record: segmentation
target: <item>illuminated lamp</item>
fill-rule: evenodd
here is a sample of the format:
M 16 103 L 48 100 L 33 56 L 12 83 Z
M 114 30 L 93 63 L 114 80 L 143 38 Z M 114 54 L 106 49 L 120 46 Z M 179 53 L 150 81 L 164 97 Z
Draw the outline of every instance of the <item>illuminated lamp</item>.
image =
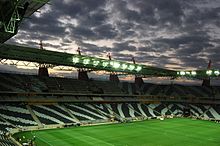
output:
M 103 62 L 102 65 L 104 67 L 108 66 L 109 62 Z
M 212 75 L 212 70 L 207 70 L 206 73 L 209 77 L 210 76 Z
M 123 70 L 127 69 L 128 65 L 126 64 L 122 64 L 122 68 Z
M 135 66 L 133 65 L 129 65 L 128 70 L 132 71 L 133 70 L 135 69 Z
M 135 70 L 138 72 L 142 70 L 142 67 L 141 66 L 137 66 Z
M 220 73 L 217 69 L 215 72 L 214 70 L 214 73 L 217 77 L 218 75 L 219 77 Z
M 93 62 L 94 67 L 95 66 L 97 66 L 100 62 L 101 61 L 95 60 Z
M 73 57 L 72 60 L 73 63 L 79 63 L 79 60 L 81 60 L 77 57 Z
M 118 62 L 113 62 L 113 68 L 119 68 L 120 67 L 120 63 Z
M 83 62 L 83 64 L 89 64 L 90 60 L 91 59 L 84 59 Z
M 196 71 L 191 71 L 191 75 L 195 76 L 197 74 Z
M 183 76 L 186 74 L 184 71 L 180 71 L 180 75 Z

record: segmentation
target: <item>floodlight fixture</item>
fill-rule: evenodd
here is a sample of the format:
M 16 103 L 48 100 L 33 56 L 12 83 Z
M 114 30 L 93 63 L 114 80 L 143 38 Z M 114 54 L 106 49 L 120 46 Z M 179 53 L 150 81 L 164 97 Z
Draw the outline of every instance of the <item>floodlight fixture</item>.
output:
M 135 66 L 133 65 L 129 65 L 128 70 L 132 71 L 133 70 L 135 69 Z
M 217 77 L 218 75 L 219 77 L 220 73 L 217 69 L 215 72 L 214 70 L 214 73 Z
M 142 67 L 141 66 L 137 66 L 135 70 L 138 72 L 142 70 Z
M 191 75 L 194 76 L 198 75 L 197 74 L 196 71 L 191 71 Z
M 80 60 L 79 57 L 74 57 L 76 56 L 72 57 L 72 62 L 75 63 L 79 63 Z
M 101 61 L 95 60 L 94 59 L 93 64 L 94 66 L 98 66 L 98 65 L 100 62 Z
M 128 65 L 127 64 L 123 64 L 121 65 L 123 70 L 127 69 Z
M 187 74 L 183 71 L 180 71 L 180 75 L 183 76 Z
M 105 67 L 107 67 L 109 63 L 110 62 L 102 62 L 102 66 Z
M 83 64 L 87 65 L 88 64 L 90 63 L 90 59 L 87 58 L 83 60 Z
M 120 67 L 120 63 L 119 62 L 115 62 L 114 60 L 112 67 L 113 65 L 113 68 L 117 68 L 116 69 Z
M 212 75 L 212 70 L 207 70 L 206 73 L 209 77 L 210 76 Z

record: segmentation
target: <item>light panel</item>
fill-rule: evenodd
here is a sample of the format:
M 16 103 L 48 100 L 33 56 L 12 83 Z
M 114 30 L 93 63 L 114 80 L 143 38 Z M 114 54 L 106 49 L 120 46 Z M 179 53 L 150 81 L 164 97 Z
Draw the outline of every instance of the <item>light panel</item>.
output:
M 116 61 L 112 62 L 112 64 L 110 64 L 114 67 L 112 68 L 119 68 L 120 67 L 120 63 L 118 62 L 114 62 Z
M 212 75 L 212 70 L 207 70 L 206 73 L 209 77 L 210 76 Z
M 126 64 L 122 64 L 122 68 L 123 70 L 127 69 L 128 65 Z
M 214 70 L 214 73 L 217 77 L 218 75 L 219 77 L 220 73 L 217 69 L 215 72 Z
M 73 63 L 79 63 L 80 60 L 79 57 L 73 57 L 72 60 Z
M 83 61 L 83 65 L 84 63 L 86 65 L 90 63 L 90 59 L 84 59 Z
M 142 67 L 141 66 L 137 66 L 135 70 L 138 72 L 142 70 Z
M 132 71 L 136 68 L 135 67 L 134 65 L 129 65 L 128 70 Z
M 196 71 L 191 71 L 191 75 L 196 76 L 197 75 Z
M 186 74 L 184 71 L 180 71 L 180 75 L 183 76 Z
M 93 64 L 94 66 L 98 66 L 100 62 L 101 61 L 95 60 L 94 59 Z
M 109 64 L 109 62 L 102 62 L 102 66 L 105 67 L 107 67 Z

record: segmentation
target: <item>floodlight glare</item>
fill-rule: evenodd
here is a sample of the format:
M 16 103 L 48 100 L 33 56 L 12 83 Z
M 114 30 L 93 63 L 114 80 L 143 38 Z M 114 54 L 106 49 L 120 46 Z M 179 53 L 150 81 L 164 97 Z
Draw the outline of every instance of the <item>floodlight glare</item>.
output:
M 183 76 L 186 74 L 184 71 L 180 71 L 180 75 Z
M 73 57 L 72 60 L 73 63 L 79 63 L 79 60 L 81 60 L 77 57 Z
M 196 71 L 191 71 L 191 75 L 195 76 L 197 74 Z
M 95 60 L 93 62 L 94 67 L 95 66 L 97 66 L 100 62 L 101 61 Z
M 138 72 L 142 70 L 142 67 L 141 66 L 137 66 L 135 70 Z
M 104 67 L 108 66 L 109 63 L 107 62 L 103 62 L 102 65 Z
M 113 62 L 113 65 L 111 65 L 115 68 L 119 68 L 120 67 L 120 63 L 118 62 Z
M 177 72 L 177 75 L 180 75 L 180 72 Z
M 135 66 L 133 65 L 129 65 L 128 70 L 132 71 L 133 70 L 135 69 Z
M 123 70 L 127 69 L 128 65 L 126 64 L 122 64 L 122 68 Z
M 84 59 L 83 62 L 83 64 L 89 64 L 90 60 L 91 59 Z
M 212 70 L 207 70 L 206 73 L 208 76 L 212 75 Z
M 190 75 L 190 72 L 188 71 L 184 72 L 187 74 L 185 75 Z
M 217 69 L 215 72 L 214 70 L 214 73 L 217 77 L 218 75 L 219 77 L 220 73 Z

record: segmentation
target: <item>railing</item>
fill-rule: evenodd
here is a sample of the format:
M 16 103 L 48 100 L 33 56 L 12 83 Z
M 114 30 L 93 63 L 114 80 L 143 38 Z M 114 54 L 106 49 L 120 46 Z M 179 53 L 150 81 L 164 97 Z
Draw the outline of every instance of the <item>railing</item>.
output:
M 151 103 L 166 102 L 187 103 L 199 103 L 216 104 L 220 104 L 220 98 L 216 98 L 206 97 L 207 98 L 201 97 L 192 97 L 188 96 L 176 97 L 164 96 L 142 95 L 138 95 L 118 94 L 92 94 L 72 93 L 51 93 L 25 92 L 10 92 L 0 91 L 0 102 L 38 102 L 42 103 L 65 102 L 97 102 L 101 103 L 116 102 L 138 102 Z M 97 96 L 98 98 L 99 96 L 100 100 L 97 100 Z M 96 100 L 93 100 L 93 98 L 96 98 Z

